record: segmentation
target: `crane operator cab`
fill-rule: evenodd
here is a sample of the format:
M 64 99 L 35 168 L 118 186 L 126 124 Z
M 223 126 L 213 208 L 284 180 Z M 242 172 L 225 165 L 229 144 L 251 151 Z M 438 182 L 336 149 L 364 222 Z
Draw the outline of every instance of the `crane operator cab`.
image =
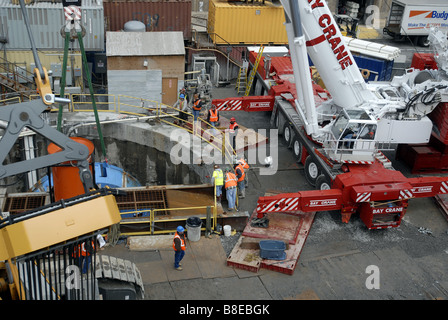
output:
M 363 110 L 347 110 L 343 109 L 332 125 L 330 137 L 324 144 L 326 151 L 331 159 L 338 162 L 367 161 L 373 161 L 376 147 L 376 142 L 375 137 L 377 129 L 377 122 L 373 119 Z

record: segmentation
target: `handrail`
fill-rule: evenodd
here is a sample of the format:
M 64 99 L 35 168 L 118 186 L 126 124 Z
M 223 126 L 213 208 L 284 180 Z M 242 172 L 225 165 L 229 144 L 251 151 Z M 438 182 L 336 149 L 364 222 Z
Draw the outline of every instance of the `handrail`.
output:
M 225 132 L 215 127 L 215 129 L 220 135 L 222 142 L 221 148 L 212 143 L 219 136 L 209 133 L 210 138 L 213 138 L 212 142 L 203 137 L 202 132 L 202 123 L 211 128 L 213 126 L 208 122 L 199 117 L 198 119 L 201 123 L 198 129 L 194 123 L 187 120 L 184 120 L 178 117 L 173 114 L 162 112 L 164 111 L 159 110 L 159 115 L 170 115 L 181 122 L 186 122 L 190 124 L 192 128 L 192 131 L 188 128 L 177 125 L 171 122 L 164 119 L 159 120 L 170 125 L 178 128 L 183 129 L 196 136 L 210 145 L 217 150 L 221 152 L 229 164 L 234 164 L 231 157 L 236 154 L 236 153 L 232 146 L 226 142 L 225 136 Z M 178 112 L 184 113 L 188 116 L 192 116 L 192 114 L 175 108 L 167 105 L 167 110 L 172 109 Z
M 168 233 L 172 233 L 176 231 L 175 229 L 171 230 L 172 229 L 157 231 L 155 231 L 154 222 L 164 222 L 183 221 L 185 218 L 180 218 L 172 219 L 174 218 L 164 219 L 156 219 L 155 216 L 156 212 L 191 210 L 195 210 L 206 209 L 210 207 L 216 213 L 216 206 L 197 206 L 195 207 L 169 208 L 153 209 L 149 209 L 132 211 L 132 213 L 150 213 L 149 217 L 140 217 L 138 221 L 131 221 L 133 220 L 125 221 L 121 220 L 120 225 L 139 224 L 150 224 L 150 231 L 138 232 L 129 232 L 121 233 L 122 236 L 151 234 L 152 235 L 157 234 Z M 217 215 L 215 214 L 211 217 L 212 223 L 212 229 L 215 229 L 217 222 Z M 120 215 L 129 214 L 129 212 L 124 212 Z M 205 230 L 205 228 L 201 228 L 201 230 Z

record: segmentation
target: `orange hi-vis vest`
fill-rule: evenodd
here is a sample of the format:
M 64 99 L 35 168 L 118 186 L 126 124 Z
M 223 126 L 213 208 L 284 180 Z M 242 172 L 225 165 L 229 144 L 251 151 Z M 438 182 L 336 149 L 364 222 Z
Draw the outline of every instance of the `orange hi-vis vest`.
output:
M 243 159 L 245 158 L 242 158 L 237 161 L 242 165 L 242 167 L 245 169 L 249 169 L 249 167 L 248 163 Z
M 210 111 L 210 122 L 217 122 L 218 120 L 218 110 L 217 112 L 216 108 L 214 112 L 211 108 Z
M 201 106 L 200 105 L 201 99 L 197 99 L 194 103 L 193 105 L 193 109 L 197 111 L 200 111 L 201 110 Z
M 227 189 L 231 187 L 236 187 L 237 185 L 237 179 L 234 173 L 229 172 L 227 173 L 226 174 L 225 185 L 225 189 Z
M 230 133 L 233 133 L 231 134 L 235 133 L 235 127 L 239 125 L 235 122 L 235 123 L 232 124 L 232 123 L 229 125 Z
M 238 180 L 238 182 L 244 181 L 245 177 L 245 172 L 243 166 L 240 164 L 235 167 L 235 172 L 236 174 L 236 170 L 239 168 L 241 172 L 242 175 L 241 176 Z
M 185 251 L 186 248 L 184 239 L 180 237 L 180 235 L 176 232 L 173 240 L 173 249 L 176 250 L 175 243 L 175 241 L 174 241 L 176 238 L 180 239 L 181 243 L 181 250 L 184 251 Z
M 92 254 L 86 250 L 85 246 L 85 242 L 81 243 L 83 244 L 76 246 L 78 247 L 74 247 L 74 251 L 72 255 L 74 258 L 78 258 L 82 256 L 85 257 L 85 256 L 89 256 Z M 96 249 L 95 248 L 95 246 L 93 242 L 92 241 L 91 247 L 92 245 L 92 250 Z

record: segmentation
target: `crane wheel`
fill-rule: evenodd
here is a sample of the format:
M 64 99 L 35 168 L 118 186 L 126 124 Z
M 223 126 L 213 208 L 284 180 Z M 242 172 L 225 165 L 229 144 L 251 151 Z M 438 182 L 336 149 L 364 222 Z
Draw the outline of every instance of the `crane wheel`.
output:
M 291 142 L 293 134 L 293 131 L 289 124 L 285 124 L 283 132 L 283 138 L 285 143 L 288 148 L 291 148 Z
M 302 144 L 300 140 L 296 137 L 297 138 L 294 138 L 292 145 L 292 146 L 293 151 L 295 158 L 296 156 L 297 162 L 301 162 L 302 156 Z
M 318 178 L 320 174 L 320 170 L 318 165 L 315 161 L 310 155 L 306 159 L 304 169 L 305 173 L 305 177 L 307 181 L 310 185 L 314 187 L 316 186 L 317 178 Z
M 316 189 L 319 190 L 327 190 L 331 189 L 331 181 L 328 177 L 323 174 L 320 174 L 316 181 Z

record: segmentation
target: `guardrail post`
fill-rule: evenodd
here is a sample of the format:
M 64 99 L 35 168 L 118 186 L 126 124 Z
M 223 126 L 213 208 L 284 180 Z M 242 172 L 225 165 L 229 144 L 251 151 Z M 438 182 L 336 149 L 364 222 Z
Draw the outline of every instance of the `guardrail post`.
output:
M 206 235 L 210 235 L 211 233 L 211 207 L 209 206 L 207 206 L 206 211 Z

